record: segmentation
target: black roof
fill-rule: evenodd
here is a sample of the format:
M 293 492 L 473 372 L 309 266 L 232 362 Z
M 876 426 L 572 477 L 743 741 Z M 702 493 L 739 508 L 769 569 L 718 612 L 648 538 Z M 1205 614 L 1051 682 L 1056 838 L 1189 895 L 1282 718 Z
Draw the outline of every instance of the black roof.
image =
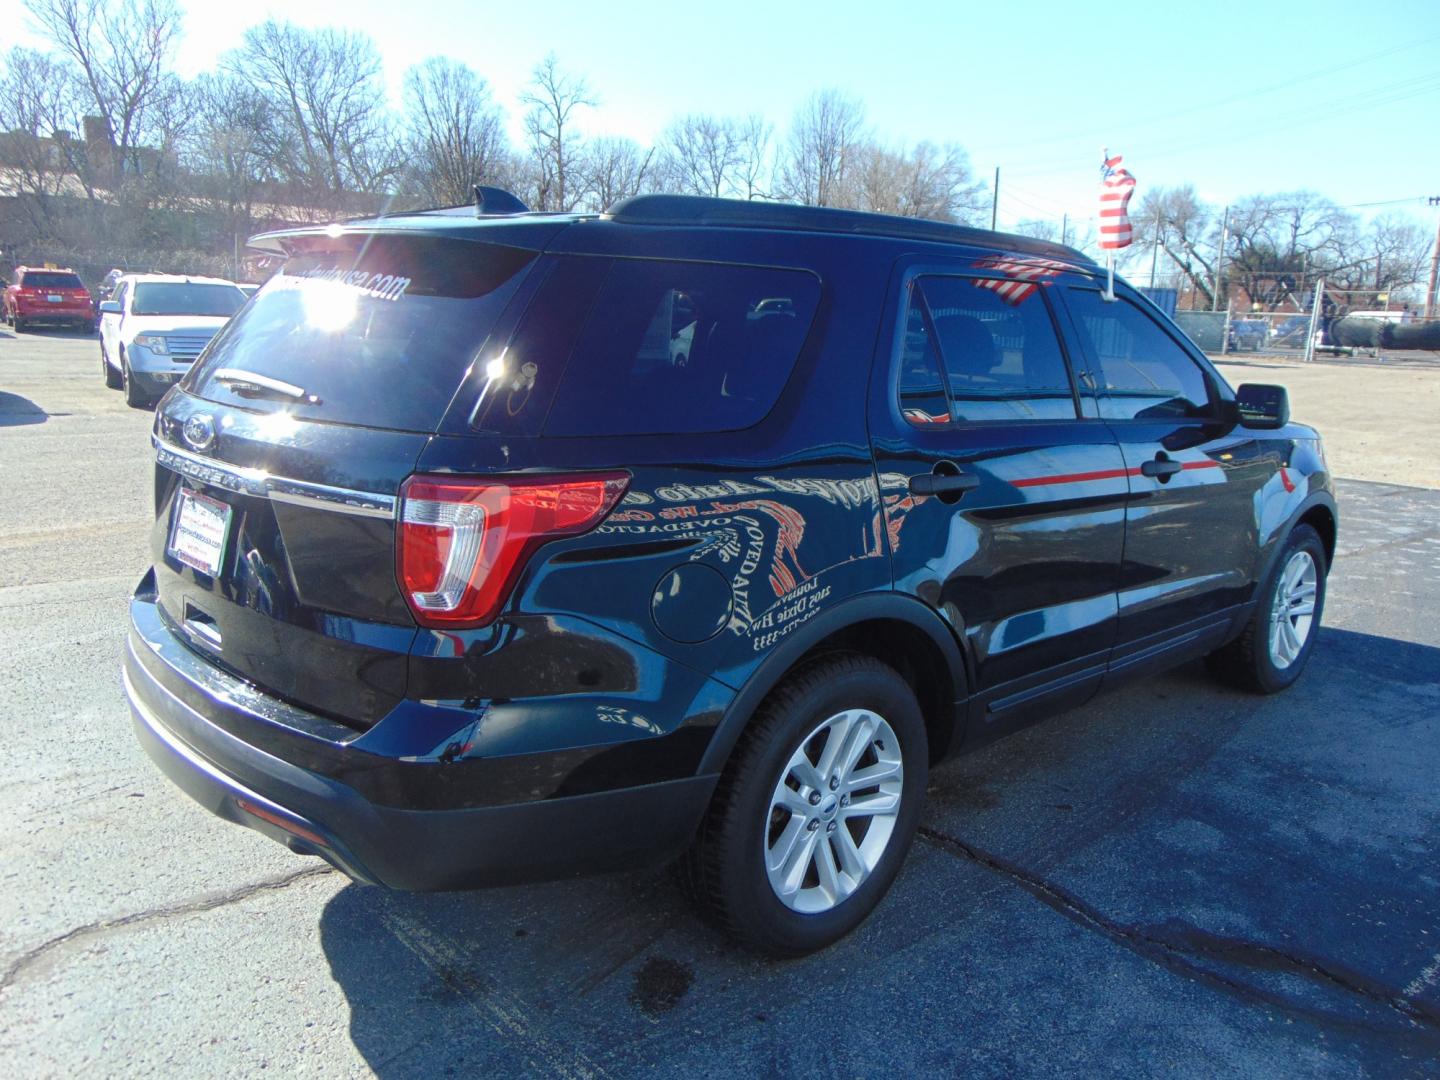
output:
M 329 226 L 314 226 L 269 232 L 251 238 L 250 245 L 263 250 L 279 251 L 284 240 L 339 229 L 347 232 L 436 230 L 458 236 L 478 226 L 513 232 L 514 228 L 546 224 L 548 235 L 572 222 L 597 221 L 638 226 L 779 230 L 878 237 L 960 245 L 1054 259 L 1081 266 L 1094 266 L 1093 260 L 1074 248 L 1045 240 L 924 219 L 766 201 L 751 201 L 683 195 L 638 195 L 616 203 L 603 214 L 519 212 L 511 213 L 477 213 L 474 204 L 396 213 Z M 517 242 L 515 235 L 504 240 L 491 234 L 498 242 Z
M 879 236 L 1000 249 L 1092 265 L 1093 260 L 1069 246 L 1023 236 L 922 219 L 867 212 L 765 201 L 750 201 L 680 195 L 638 195 L 615 204 L 606 211 L 606 217 L 619 223 L 652 225 L 741 227 Z

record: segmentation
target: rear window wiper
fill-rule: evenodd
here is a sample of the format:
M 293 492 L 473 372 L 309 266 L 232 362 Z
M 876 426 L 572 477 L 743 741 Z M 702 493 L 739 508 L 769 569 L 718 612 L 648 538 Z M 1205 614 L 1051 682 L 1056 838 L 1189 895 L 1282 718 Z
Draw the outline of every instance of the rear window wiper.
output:
M 225 367 L 215 371 L 213 378 L 234 392 L 243 396 L 252 395 L 275 395 L 313 405 L 321 403 L 319 397 L 309 393 L 302 387 L 274 378 L 242 369 Z

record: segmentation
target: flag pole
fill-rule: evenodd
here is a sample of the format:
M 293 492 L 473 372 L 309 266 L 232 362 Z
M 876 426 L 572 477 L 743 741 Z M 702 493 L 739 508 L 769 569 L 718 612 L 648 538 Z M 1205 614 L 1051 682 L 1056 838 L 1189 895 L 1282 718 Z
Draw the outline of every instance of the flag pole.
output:
M 1099 221 L 1100 245 L 1107 255 L 1107 283 L 1102 295 L 1103 300 L 1112 302 L 1116 299 L 1114 291 L 1114 274 L 1115 250 L 1129 245 L 1131 241 L 1131 229 L 1126 212 L 1126 207 L 1135 187 L 1135 179 L 1122 165 L 1123 158 L 1118 154 L 1111 158 L 1107 147 L 1102 149 L 1101 183 Z

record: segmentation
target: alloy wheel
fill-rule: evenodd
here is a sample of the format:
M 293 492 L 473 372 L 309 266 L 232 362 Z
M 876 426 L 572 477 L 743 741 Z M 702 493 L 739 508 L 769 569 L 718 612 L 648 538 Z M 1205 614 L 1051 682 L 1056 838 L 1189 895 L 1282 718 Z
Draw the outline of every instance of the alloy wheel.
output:
M 792 910 L 810 915 L 829 911 L 846 899 L 870 876 L 886 851 L 899 816 L 904 768 L 899 740 L 888 721 L 869 709 L 854 709 L 835 714 L 814 728 L 793 752 L 772 792 L 762 843 L 768 881 L 778 899 Z
M 1297 660 L 1312 632 L 1317 592 L 1318 569 L 1311 554 L 1304 550 L 1296 550 L 1285 564 L 1278 579 L 1272 604 L 1269 633 L 1270 658 L 1277 669 L 1286 669 Z

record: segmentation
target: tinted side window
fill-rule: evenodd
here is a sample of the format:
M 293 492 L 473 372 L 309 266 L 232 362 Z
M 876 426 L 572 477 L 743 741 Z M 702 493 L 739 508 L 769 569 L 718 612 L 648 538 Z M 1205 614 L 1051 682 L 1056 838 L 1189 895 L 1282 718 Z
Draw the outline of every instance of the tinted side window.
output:
M 925 341 L 921 351 L 933 349 L 946 375 L 954 418 L 963 421 L 1017 421 L 1075 419 L 1076 411 L 1070 375 L 1039 285 L 1018 289 L 996 288 L 1007 283 L 994 279 L 930 276 L 917 280 L 911 305 L 918 308 Z
M 568 257 L 555 260 L 547 269 L 542 287 L 528 306 L 519 325 L 499 356 L 485 358 L 480 395 L 468 417 L 471 428 L 511 435 L 539 436 L 554 393 L 564 374 L 564 368 L 612 260 L 598 257 Z
M 756 424 L 772 409 L 795 363 L 818 304 L 820 285 L 814 276 L 803 271 L 652 260 L 616 260 L 574 347 L 545 425 L 546 436 L 709 432 L 740 429 Z
M 1141 309 L 1122 297 L 1112 302 L 1102 301 L 1099 291 L 1071 287 L 1067 296 L 1079 331 L 1101 370 L 1091 376 L 1099 399 L 1100 416 L 1107 419 L 1187 418 L 1210 415 L 1211 394 L 1205 373 L 1169 334 Z
M 911 299 L 907 311 L 904 337 L 902 342 L 899 381 L 899 396 L 902 415 L 910 423 L 917 426 L 950 423 L 950 404 L 940 374 L 940 366 L 917 284 L 911 286 Z

